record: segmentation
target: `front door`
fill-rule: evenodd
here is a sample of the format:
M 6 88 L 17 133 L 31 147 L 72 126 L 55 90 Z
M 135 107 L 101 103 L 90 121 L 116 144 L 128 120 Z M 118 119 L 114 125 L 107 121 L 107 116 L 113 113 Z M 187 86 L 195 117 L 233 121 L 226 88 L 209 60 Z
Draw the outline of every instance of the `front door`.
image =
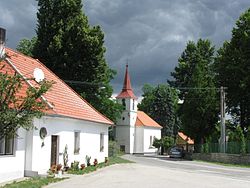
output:
M 54 165 L 58 164 L 58 136 L 54 135 L 52 135 L 51 146 L 51 166 Z

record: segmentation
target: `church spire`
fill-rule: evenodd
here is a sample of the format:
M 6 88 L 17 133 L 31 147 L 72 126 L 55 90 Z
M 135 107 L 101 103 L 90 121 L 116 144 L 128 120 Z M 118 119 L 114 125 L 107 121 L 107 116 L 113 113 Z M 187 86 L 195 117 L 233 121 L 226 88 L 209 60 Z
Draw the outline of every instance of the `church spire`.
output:
M 136 97 L 133 92 L 133 90 L 131 86 L 130 77 L 128 71 L 128 64 L 126 64 L 126 68 L 124 82 L 123 87 L 121 93 L 115 98 L 131 98 L 136 99 Z

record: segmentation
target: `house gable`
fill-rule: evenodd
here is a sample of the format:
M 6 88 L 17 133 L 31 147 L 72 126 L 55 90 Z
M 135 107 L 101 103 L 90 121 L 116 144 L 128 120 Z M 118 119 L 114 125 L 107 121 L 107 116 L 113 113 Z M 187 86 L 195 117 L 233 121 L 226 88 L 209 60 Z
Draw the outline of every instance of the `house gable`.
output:
M 11 49 L 6 48 L 6 52 L 8 59 L 21 74 L 28 78 L 32 78 L 34 69 L 37 68 L 41 69 L 44 73 L 46 81 L 47 80 L 56 82 L 52 87 L 43 97 L 52 104 L 53 108 L 45 112 L 49 115 L 53 115 L 64 116 L 79 119 L 101 123 L 110 125 L 114 123 L 106 117 L 100 113 L 85 100 L 82 98 L 72 89 L 44 65 L 38 60 L 24 55 Z M 29 80 L 34 87 L 38 85 L 35 80 Z M 10 71 L 10 67 L 6 65 L 6 70 L 2 71 Z M 9 64 L 6 60 L 4 64 Z

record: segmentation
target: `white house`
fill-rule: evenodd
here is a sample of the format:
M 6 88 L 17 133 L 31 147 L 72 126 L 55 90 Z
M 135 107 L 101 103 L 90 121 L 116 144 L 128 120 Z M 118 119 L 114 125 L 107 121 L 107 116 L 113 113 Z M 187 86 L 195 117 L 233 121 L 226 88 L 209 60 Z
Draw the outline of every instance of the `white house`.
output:
M 0 142 L 0 182 L 11 180 L 27 176 L 46 173 L 49 168 L 54 164 L 63 164 L 63 150 L 67 144 L 69 159 L 68 165 L 75 160 L 85 163 L 85 155 L 91 156 L 91 163 L 96 158 L 99 162 L 103 162 L 108 155 L 108 127 L 114 123 L 96 110 L 76 93 L 66 84 L 40 62 L 37 60 L 24 55 L 11 49 L 6 48 L 7 58 L 0 63 L 0 65 L 6 65 L 1 71 L 12 74 L 17 73 L 26 78 L 30 78 L 34 75 L 37 81 L 41 79 L 53 80 L 55 83 L 50 91 L 47 92 L 42 98 L 49 108 L 41 119 L 34 119 L 33 122 L 36 128 L 32 131 L 26 131 L 22 129 L 17 130 L 19 137 L 12 139 L 2 139 Z M 24 88 L 39 86 L 39 83 L 34 80 L 26 80 Z
M 120 94 L 116 97 L 119 103 L 124 106 L 124 110 L 122 113 L 121 118 L 117 121 L 116 130 L 116 139 L 121 150 L 131 154 L 139 153 L 143 154 L 148 153 L 153 153 L 157 152 L 157 148 L 152 146 L 154 138 L 161 139 L 161 126 L 146 114 L 143 112 L 137 110 L 137 98 L 134 94 L 132 89 L 129 75 L 128 70 L 128 65 L 126 65 L 126 69 L 124 81 L 123 88 Z

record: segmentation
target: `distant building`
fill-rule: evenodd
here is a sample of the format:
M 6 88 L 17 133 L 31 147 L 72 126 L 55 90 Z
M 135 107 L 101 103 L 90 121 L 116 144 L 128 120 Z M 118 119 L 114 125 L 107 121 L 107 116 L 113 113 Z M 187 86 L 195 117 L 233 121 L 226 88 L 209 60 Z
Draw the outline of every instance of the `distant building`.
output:
M 137 110 L 137 98 L 134 94 L 131 86 L 130 77 L 128 71 L 128 65 L 126 65 L 126 69 L 123 87 L 121 93 L 116 97 L 119 103 L 123 105 L 124 109 L 122 113 L 121 118 L 117 121 L 116 130 L 116 139 L 119 145 L 120 149 L 126 153 L 132 154 L 139 153 L 153 153 L 157 152 L 157 147 L 156 149 L 153 145 L 154 138 L 161 139 L 161 131 L 162 127 L 145 113 Z
M 182 132 L 178 132 L 178 134 L 176 140 L 176 145 L 182 147 L 184 150 L 189 151 L 189 152 L 194 150 L 194 141 L 183 133 Z

